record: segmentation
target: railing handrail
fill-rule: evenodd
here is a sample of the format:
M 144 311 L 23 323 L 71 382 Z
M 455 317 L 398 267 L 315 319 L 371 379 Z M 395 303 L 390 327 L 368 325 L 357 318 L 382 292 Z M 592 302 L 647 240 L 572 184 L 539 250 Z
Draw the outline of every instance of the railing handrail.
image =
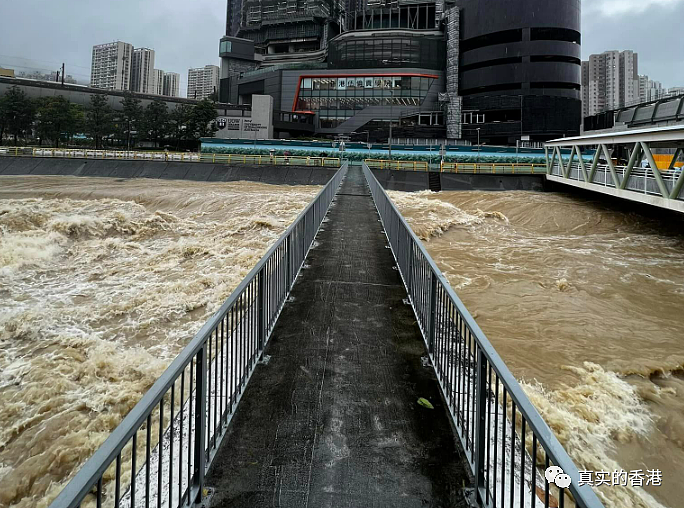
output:
M 216 328 L 248 285 L 252 283 L 274 253 L 287 239 L 327 190 L 346 170 L 346 166 L 343 165 L 271 247 L 267 251 L 221 306 L 201 328 L 156 381 L 92 456 L 83 464 L 77 473 L 64 488 L 50 506 L 51 508 L 71 506 L 70 502 L 81 498 L 88 493 L 97 479 L 101 477 L 127 444 L 129 440 L 138 430 L 150 413 L 165 395 L 170 387 L 185 368 L 205 345 L 210 335 Z
M 446 172 L 454 172 L 493 174 L 501 174 L 510 169 L 512 173 L 529 174 L 545 174 L 547 167 L 545 162 L 535 163 L 503 162 L 479 162 L 475 161 L 463 162 L 442 162 L 438 161 L 433 164 L 440 167 L 433 171 Z M 381 159 L 365 159 L 364 162 L 370 167 L 384 169 L 405 169 L 413 167 L 413 171 L 431 171 L 430 166 L 432 164 L 427 161 L 397 160 Z
M 446 278 L 428 253 L 424 246 L 378 181 L 364 162 L 363 167 L 366 178 L 373 179 L 378 189 L 383 193 L 394 213 L 398 216 L 401 223 L 408 233 L 449 297 L 454 303 L 482 351 L 513 399 L 520 411 L 525 417 L 554 463 L 572 478 L 571 493 L 582 500 L 587 507 L 604 507 L 593 490 L 588 485 L 578 486 L 579 470 L 524 392 L 522 388 L 468 310 L 448 282 Z
M 288 164 L 293 161 L 306 161 L 306 165 L 329 167 L 338 167 L 342 164 L 340 157 L 327 157 L 300 155 L 240 154 L 224 154 L 209 152 L 178 152 L 148 151 L 116 149 L 33 147 L 0 147 L 0 156 L 34 157 L 39 158 L 88 158 L 124 160 L 154 159 L 166 162 L 219 162 L 223 161 L 236 162 L 240 160 L 255 159 L 262 161 L 282 161 Z

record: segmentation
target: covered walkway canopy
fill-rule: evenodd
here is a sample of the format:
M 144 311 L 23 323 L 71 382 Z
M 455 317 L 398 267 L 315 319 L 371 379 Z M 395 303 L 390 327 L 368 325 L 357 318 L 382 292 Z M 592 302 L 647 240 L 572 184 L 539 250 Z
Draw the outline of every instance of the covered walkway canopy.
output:
M 672 126 L 622 131 L 612 131 L 600 133 L 596 133 L 574 137 L 562 138 L 548 141 L 545 146 L 550 147 L 589 146 L 604 144 L 612 145 L 617 144 L 626 144 L 638 142 L 652 143 L 652 146 L 663 145 L 667 147 L 673 147 L 673 143 L 677 146 L 684 147 L 684 124 L 672 125 Z

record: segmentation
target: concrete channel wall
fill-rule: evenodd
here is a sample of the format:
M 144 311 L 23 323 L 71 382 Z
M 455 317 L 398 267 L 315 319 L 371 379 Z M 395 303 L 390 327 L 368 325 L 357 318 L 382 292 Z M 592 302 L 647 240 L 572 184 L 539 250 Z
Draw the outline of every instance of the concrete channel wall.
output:
M 236 165 L 184 162 L 164 162 L 121 160 L 102 160 L 7 157 L 0 157 L 0 175 L 53 175 L 122 178 L 145 178 L 202 181 L 250 181 L 271 184 L 304 185 L 324 185 L 330 180 L 337 170 L 332 168 L 278 165 L 252 165 L 244 164 Z
M 233 165 L 192 162 L 170 162 L 148 161 L 41 158 L 0 156 L 0 175 L 62 175 L 117 178 L 142 178 L 205 181 L 250 181 L 270 184 L 301 185 L 325 185 L 335 173 L 337 169 L 302 166 L 237 164 Z M 543 191 L 546 187 L 544 175 L 501 175 L 440 173 L 441 189 L 447 191 L 472 190 L 497 191 L 520 190 Z M 372 170 L 380 184 L 387 190 L 414 192 L 431 189 L 429 174 L 422 171 Z
M 480 190 L 487 191 L 508 191 L 515 190 L 544 191 L 546 188 L 545 175 L 517 175 L 509 174 L 503 175 L 439 173 L 441 184 L 441 190 L 446 191 Z M 372 170 L 382 187 L 388 190 L 413 192 L 431 189 L 428 172 L 414 171 L 387 170 Z

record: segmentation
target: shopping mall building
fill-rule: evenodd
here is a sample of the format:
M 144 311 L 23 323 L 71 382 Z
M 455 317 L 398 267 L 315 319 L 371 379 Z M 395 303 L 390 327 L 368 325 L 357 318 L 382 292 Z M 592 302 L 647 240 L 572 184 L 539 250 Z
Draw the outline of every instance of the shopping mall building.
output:
M 464 0 L 415 3 L 398 0 L 228 0 L 226 36 L 220 40 L 221 76 L 219 95 L 221 102 L 250 105 L 253 94 L 273 96 L 274 110 L 292 112 L 291 120 L 314 125 L 316 137 L 352 136 L 356 140 L 385 141 L 392 131 L 392 139 L 467 141 L 495 144 L 516 144 L 517 140 L 538 141 L 579 134 L 581 119 L 580 0 Z M 294 137 L 300 134 L 294 130 L 277 133 L 281 137 Z

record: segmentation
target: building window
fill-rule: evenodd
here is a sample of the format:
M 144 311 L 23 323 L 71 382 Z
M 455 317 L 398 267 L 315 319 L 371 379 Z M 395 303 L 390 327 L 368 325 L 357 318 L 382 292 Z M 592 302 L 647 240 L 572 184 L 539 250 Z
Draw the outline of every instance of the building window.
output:
M 367 107 L 392 104 L 396 106 L 418 106 L 423 102 L 432 83 L 437 76 L 424 77 L 420 76 L 347 76 L 343 77 L 302 77 L 300 84 L 300 89 L 295 107 L 295 111 L 318 111 L 322 128 L 333 128 L 353 116 L 359 111 Z

